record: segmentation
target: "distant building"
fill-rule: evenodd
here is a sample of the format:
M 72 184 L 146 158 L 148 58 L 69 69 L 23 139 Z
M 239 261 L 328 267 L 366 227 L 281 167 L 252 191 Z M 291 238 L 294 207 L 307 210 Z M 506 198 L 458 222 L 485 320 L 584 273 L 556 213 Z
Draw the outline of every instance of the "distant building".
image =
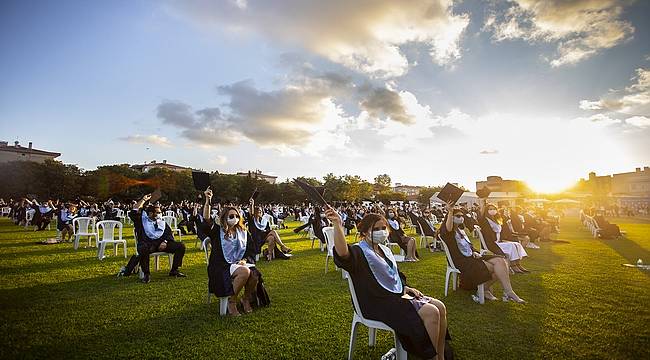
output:
M 476 191 L 485 187 L 489 188 L 493 192 L 529 192 L 530 190 L 526 184 L 522 181 L 518 180 L 505 180 L 498 176 L 488 176 L 486 181 L 476 181 Z
M 421 186 L 415 186 L 407 185 L 399 183 L 396 183 L 392 190 L 395 192 L 404 194 L 406 196 L 407 200 L 412 200 L 410 201 L 416 200 L 422 188 Z
M 60 153 L 46 151 L 33 148 L 32 142 L 29 142 L 28 147 L 21 146 L 19 142 L 15 141 L 13 146 L 8 145 L 8 142 L 2 141 L 0 144 L 0 163 L 4 163 L 14 161 L 29 161 L 42 163 L 46 160 L 53 160 L 61 155 Z
M 609 175 L 599 176 L 594 172 L 590 172 L 587 179 L 580 179 L 576 187 L 576 191 L 583 193 L 587 193 L 591 195 L 599 197 L 603 197 L 607 196 L 611 193 L 612 181 L 612 177 Z
M 637 167 L 635 172 L 621 173 L 612 175 L 611 186 L 611 191 L 613 195 L 650 196 L 650 168 L 646 166 L 642 169 Z
M 242 172 L 238 172 L 234 175 L 241 176 L 246 176 L 266 181 L 271 184 L 275 184 L 277 179 L 277 176 L 267 175 L 263 174 L 259 169 L 255 171 Z
M 132 165 L 131 168 L 138 170 L 144 173 L 156 168 L 169 170 L 179 172 L 190 170 L 193 168 L 185 167 L 168 163 L 166 159 L 159 163 L 154 160 L 148 163 Z
M 588 194 L 597 197 L 605 197 L 612 198 L 617 201 L 619 205 L 632 206 L 650 206 L 650 168 L 646 166 L 643 168 L 636 168 L 634 172 L 621 173 L 610 175 L 597 176 L 594 172 L 589 173 L 588 179 L 580 179 L 574 190 L 579 193 Z

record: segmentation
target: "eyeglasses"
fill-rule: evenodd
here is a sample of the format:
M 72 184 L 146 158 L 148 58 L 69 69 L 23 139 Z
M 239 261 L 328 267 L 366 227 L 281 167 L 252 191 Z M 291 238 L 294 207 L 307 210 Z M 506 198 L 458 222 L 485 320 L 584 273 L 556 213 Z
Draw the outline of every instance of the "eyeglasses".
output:
M 228 217 L 228 219 L 236 219 L 234 218 L 238 219 L 239 217 L 239 216 L 234 214 L 230 214 Z

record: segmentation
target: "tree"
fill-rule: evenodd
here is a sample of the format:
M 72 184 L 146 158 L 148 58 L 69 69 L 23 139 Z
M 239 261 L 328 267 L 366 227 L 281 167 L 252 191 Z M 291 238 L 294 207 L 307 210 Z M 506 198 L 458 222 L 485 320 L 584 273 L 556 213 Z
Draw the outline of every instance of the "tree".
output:
M 443 187 L 444 186 L 435 186 L 431 187 L 424 187 L 420 189 L 418 196 L 418 202 L 422 205 L 426 205 L 427 207 L 430 203 L 430 199 L 435 193 L 440 191 Z
M 392 181 L 389 175 L 385 174 L 377 175 L 374 179 L 374 184 L 375 190 L 377 193 L 381 193 L 385 192 L 390 191 L 391 187 Z

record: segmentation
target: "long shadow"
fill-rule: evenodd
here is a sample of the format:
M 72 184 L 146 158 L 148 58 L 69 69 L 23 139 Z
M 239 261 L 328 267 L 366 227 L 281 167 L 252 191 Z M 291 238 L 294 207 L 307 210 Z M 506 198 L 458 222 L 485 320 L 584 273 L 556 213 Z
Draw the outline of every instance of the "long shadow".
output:
M 643 259 L 646 261 L 650 261 L 650 252 L 642 247 L 632 240 L 625 237 L 621 237 L 617 239 L 599 239 L 599 242 L 606 245 L 611 248 L 624 258 L 631 264 L 636 264 L 637 259 Z M 650 271 L 639 269 L 637 270 L 650 277 Z

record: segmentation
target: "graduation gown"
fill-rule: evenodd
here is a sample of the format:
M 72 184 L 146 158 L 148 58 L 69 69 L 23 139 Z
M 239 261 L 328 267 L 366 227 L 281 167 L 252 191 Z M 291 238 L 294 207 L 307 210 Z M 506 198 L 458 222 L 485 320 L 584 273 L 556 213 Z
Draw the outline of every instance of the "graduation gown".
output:
M 401 294 L 393 293 L 383 288 L 376 280 L 360 247 L 356 245 L 348 246 L 349 255 L 347 259 L 341 258 L 334 250 L 334 263 L 349 272 L 352 280 L 362 314 L 365 318 L 383 322 L 394 330 L 402 343 L 405 350 L 409 353 L 425 359 L 433 358 L 436 354 L 436 350 L 430 340 L 422 321 L 414 307 L 409 300 L 401 298 Z M 399 276 L 403 278 L 403 273 Z
M 440 235 L 447 246 L 448 249 L 455 266 L 461 271 L 460 278 L 461 278 L 460 287 L 467 290 L 475 290 L 478 285 L 492 279 L 492 277 L 486 265 L 481 259 L 477 259 L 471 256 L 467 257 L 462 254 L 459 249 L 453 231 L 448 232 L 445 225 L 446 219 L 440 230 Z M 473 251 L 477 251 L 473 248 L 472 246 Z
M 220 225 L 214 224 L 210 227 L 205 223 L 203 223 L 203 230 L 210 238 L 211 246 L 211 250 L 209 258 L 208 267 L 209 291 L 219 297 L 233 296 L 234 292 L 230 270 L 230 264 L 225 259 L 222 248 L 220 235 L 221 231 Z M 247 263 L 255 264 L 255 260 L 256 248 L 250 233 L 247 233 L 247 242 L 244 257 Z
M 488 248 L 493 254 L 505 256 L 505 254 L 500 247 L 496 243 L 497 238 L 496 234 L 490 225 L 488 221 L 487 217 L 483 216 L 484 215 L 479 215 L 479 224 L 485 243 Z M 504 224 L 504 226 L 508 226 Z

